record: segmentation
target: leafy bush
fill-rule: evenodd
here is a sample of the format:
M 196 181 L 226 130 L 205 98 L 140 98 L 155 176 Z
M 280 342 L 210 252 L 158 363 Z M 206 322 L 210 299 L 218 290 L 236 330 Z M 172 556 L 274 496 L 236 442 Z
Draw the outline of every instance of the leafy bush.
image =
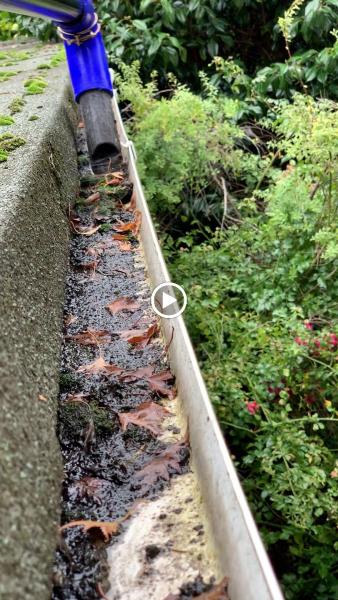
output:
M 286 100 L 270 103 L 269 116 L 256 126 L 257 138 L 249 137 L 232 121 L 239 103 L 215 93 L 215 89 L 204 79 L 203 86 L 210 91 L 203 100 L 180 86 L 173 90 L 171 98 L 155 99 L 155 82 L 143 88 L 135 67 L 124 69 L 118 83 L 123 98 L 132 102 L 133 118 L 129 124 L 137 148 L 142 179 L 158 224 L 170 268 L 175 277 L 190 292 L 186 318 L 211 396 L 235 458 L 245 490 L 289 600 L 332 600 L 337 597 L 336 571 L 338 566 L 336 532 L 338 517 L 338 465 L 336 461 L 338 402 L 336 393 L 338 338 L 337 310 L 338 290 L 336 275 L 338 268 L 337 220 L 338 154 L 337 104 L 327 100 L 314 101 L 310 96 L 297 94 L 291 103 Z M 201 198 L 214 198 L 213 222 L 202 211 L 195 213 Z

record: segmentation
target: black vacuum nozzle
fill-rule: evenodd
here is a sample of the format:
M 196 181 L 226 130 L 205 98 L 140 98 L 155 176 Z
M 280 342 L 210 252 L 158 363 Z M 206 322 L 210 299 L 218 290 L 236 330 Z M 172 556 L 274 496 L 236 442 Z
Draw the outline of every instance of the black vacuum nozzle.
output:
M 82 115 L 85 126 L 88 149 L 94 173 L 102 173 L 110 171 L 118 166 L 121 161 L 121 155 L 114 116 L 112 110 L 111 97 L 107 92 L 98 90 L 90 90 L 80 96 L 79 102 Z

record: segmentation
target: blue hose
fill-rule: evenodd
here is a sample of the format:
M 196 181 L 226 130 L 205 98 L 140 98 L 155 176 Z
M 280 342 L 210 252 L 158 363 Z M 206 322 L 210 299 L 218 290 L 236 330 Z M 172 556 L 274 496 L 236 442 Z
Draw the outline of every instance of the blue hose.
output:
M 71 22 L 63 22 L 53 21 L 58 28 L 60 35 L 64 41 L 70 75 L 76 101 L 78 101 L 81 95 L 85 92 L 92 90 L 98 90 L 107 92 L 112 96 L 113 90 L 104 44 L 94 7 L 91 0 L 83 0 L 82 7 L 82 14 L 79 19 Z

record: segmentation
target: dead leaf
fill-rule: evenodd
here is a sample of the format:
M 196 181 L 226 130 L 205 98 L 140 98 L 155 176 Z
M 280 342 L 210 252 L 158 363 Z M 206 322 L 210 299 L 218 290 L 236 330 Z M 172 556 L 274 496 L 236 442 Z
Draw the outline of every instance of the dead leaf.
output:
M 64 324 L 66 327 L 70 325 L 78 320 L 78 317 L 71 314 L 70 314 L 66 316 L 65 316 L 64 320 Z
M 171 474 L 178 474 L 182 472 L 181 462 L 186 460 L 186 455 L 182 457 L 182 450 L 187 449 L 187 443 L 183 441 L 168 446 L 165 450 L 161 452 L 143 468 L 135 474 L 136 482 L 141 483 L 141 492 L 146 493 L 159 480 L 169 481 Z
M 77 226 L 73 225 L 72 228 L 75 233 L 79 235 L 88 236 L 90 236 L 97 232 L 101 226 L 102 225 L 94 225 L 94 224 L 88 227 L 86 226 Z
M 64 401 L 65 405 L 67 403 L 82 403 L 88 406 L 89 406 L 88 402 L 85 401 L 84 398 L 87 398 L 91 395 L 89 394 L 84 393 L 80 392 L 82 393 L 70 394 L 68 395 Z
M 124 235 L 117 233 L 116 233 L 112 234 L 113 241 L 114 240 L 123 241 L 127 241 L 127 237 Z
M 158 373 L 154 373 L 155 365 L 150 366 L 142 367 L 133 371 L 124 371 L 119 375 L 119 379 L 127 383 L 133 382 L 139 379 L 145 379 L 148 383 L 151 389 L 161 395 L 170 399 L 174 399 L 176 394 L 174 387 L 168 387 L 167 382 L 174 379 L 173 375 L 168 369 Z
M 119 333 L 121 339 L 125 340 L 131 344 L 136 345 L 140 348 L 144 348 L 149 342 L 152 337 L 156 334 L 158 330 L 158 326 L 155 322 L 155 324 L 150 325 L 150 327 L 146 329 L 138 329 L 126 330 Z
M 102 479 L 90 477 L 84 477 L 74 483 L 71 487 L 71 491 L 75 491 L 76 495 L 81 498 L 94 498 L 97 502 L 101 503 L 99 496 L 106 484 L 106 481 Z
M 117 241 L 115 242 L 121 252 L 127 252 L 131 251 L 132 247 L 130 242 L 128 241 Z
M 134 220 L 127 223 L 124 223 L 120 222 L 112 225 L 112 227 L 115 231 L 120 232 L 132 232 L 135 236 L 138 233 L 141 225 L 142 216 L 141 211 L 135 209 L 134 214 L 135 219 Z
M 125 174 L 121 171 L 117 171 L 119 172 L 115 172 L 108 174 L 105 175 L 105 185 L 119 185 L 125 178 Z
M 81 120 L 78 124 L 78 128 L 82 129 L 83 128 L 85 127 L 83 120 L 82 122 Z
M 172 380 L 173 376 L 171 372 L 167 370 L 168 371 L 163 371 L 159 373 L 156 373 L 146 378 L 152 390 L 160 394 L 160 395 L 168 397 L 170 399 L 174 399 L 176 394 L 173 387 L 169 388 L 166 382 Z
M 80 263 L 76 265 L 79 268 L 83 270 L 91 270 L 95 271 L 98 266 L 100 263 L 100 261 L 98 260 L 92 260 L 94 261 L 89 261 Z
M 39 396 L 38 394 L 38 400 L 46 402 L 47 400 L 47 399 L 44 395 L 40 394 Z
M 97 583 L 97 591 L 100 596 L 102 600 L 109 600 L 107 596 L 106 596 L 100 583 Z
M 130 298 L 125 297 L 121 297 L 121 298 L 115 300 L 106 306 L 106 309 L 112 314 L 116 314 L 122 311 L 132 311 L 136 310 L 141 307 L 137 301 Z
M 133 371 L 125 371 L 118 377 L 123 381 L 127 383 L 132 382 L 133 382 L 139 379 L 146 379 L 153 374 L 155 366 L 151 364 L 151 366 L 142 367 Z
M 108 331 L 104 330 L 93 330 L 89 329 L 82 332 L 72 335 L 66 336 L 65 339 L 68 340 L 73 341 L 81 345 L 89 345 L 98 346 L 101 344 L 106 344 L 111 342 L 111 335 Z
M 124 209 L 130 212 L 134 212 L 136 208 L 136 193 L 134 189 L 131 197 L 130 202 L 124 205 Z
M 95 192 L 86 198 L 83 202 L 84 205 L 88 206 L 94 204 L 100 200 L 100 194 L 97 190 L 97 192 Z
M 74 527 L 79 526 L 83 528 L 85 532 L 89 531 L 93 529 L 99 530 L 102 534 L 105 540 L 108 541 L 112 535 L 118 534 L 119 524 L 120 523 L 114 522 L 95 521 L 89 520 L 75 520 L 60 526 L 60 531 L 70 528 Z
M 142 427 L 149 430 L 155 435 L 160 435 L 162 431 L 160 425 L 164 417 L 169 415 L 171 413 L 166 408 L 152 401 L 148 401 L 141 404 L 134 410 L 130 412 L 118 413 L 119 420 L 122 427 L 122 431 L 126 431 L 129 423 Z
M 86 365 L 80 366 L 77 370 L 77 372 L 84 373 L 90 375 L 96 374 L 100 373 L 110 375 L 119 375 L 123 370 L 116 366 L 105 362 L 104 358 L 101 356 L 93 362 Z
M 214 584 L 210 590 L 199 595 L 195 596 L 195 600 L 230 600 L 227 592 L 229 579 L 225 576 L 219 584 Z M 163 600 L 181 600 L 181 598 L 186 597 L 182 589 L 182 593 L 176 594 L 170 594 Z

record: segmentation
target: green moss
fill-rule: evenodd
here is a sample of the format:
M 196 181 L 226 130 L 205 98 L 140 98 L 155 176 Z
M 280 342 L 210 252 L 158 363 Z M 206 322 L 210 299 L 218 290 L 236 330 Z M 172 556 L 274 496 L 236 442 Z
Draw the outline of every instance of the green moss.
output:
M 25 102 L 23 98 L 21 97 L 15 97 L 11 102 L 8 107 L 11 115 L 21 112 L 25 104 Z
M 0 114 L 0 126 L 5 126 L 10 125 L 14 123 L 14 119 L 11 116 L 3 115 Z
M 0 149 L 10 152 L 14 150 L 27 142 L 24 139 L 14 135 L 10 133 L 2 133 L 4 134 L 0 134 Z
M 33 78 L 29 78 L 29 79 L 25 81 L 24 86 L 26 90 L 25 94 L 29 95 L 42 94 L 47 86 L 48 86 L 48 84 L 43 77 L 35 77 Z
M 24 139 L 16 136 L 10 133 L 4 133 L 0 135 L 0 162 L 3 162 L 7 160 L 9 152 L 11 152 L 26 143 Z
M 59 381 L 60 391 L 63 392 L 69 391 L 75 385 L 77 381 L 76 377 L 73 374 L 69 373 L 61 373 Z
M 0 83 L 7 80 L 17 74 L 17 71 L 0 71 Z
M 55 67 L 59 65 L 60 63 L 64 62 L 66 58 L 65 53 L 64 47 L 62 45 L 61 47 L 56 54 L 52 57 L 50 61 L 50 65 L 51 67 Z
M 51 66 L 50 65 L 46 63 L 43 63 L 37 66 L 38 71 L 39 70 L 47 70 L 51 68 Z
M 36 115 L 31 115 L 28 119 L 28 121 L 35 121 L 39 119 L 40 118 Z
M 15 65 L 19 62 L 26 60 L 31 57 L 31 53 L 24 51 L 9 50 L 7 51 L 0 51 L 0 66 L 6 67 Z

